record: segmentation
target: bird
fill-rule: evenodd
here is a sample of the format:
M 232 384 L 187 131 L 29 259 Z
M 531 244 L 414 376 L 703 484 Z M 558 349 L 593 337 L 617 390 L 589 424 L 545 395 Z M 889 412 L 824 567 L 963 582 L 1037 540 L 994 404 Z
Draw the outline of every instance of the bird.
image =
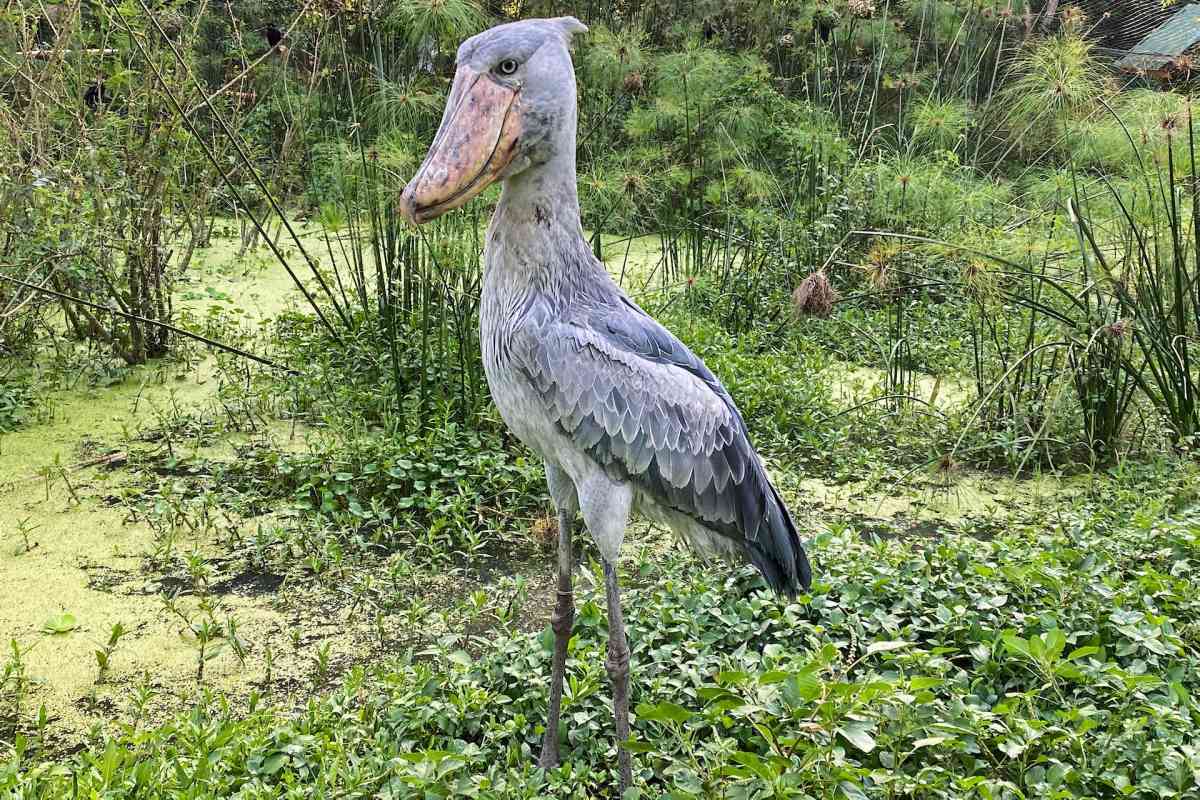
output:
M 574 618 L 572 536 L 579 514 L 602 559 L 609 630 L 606 667 L 612 688 L 620 792 L 632 784 L 631 756 L 624 744 L 629 737 L 629 650 L 621 607 L 617 563 L 630 515 L 635 512 L 673 531 L 699 552 L 751 561 L 774 591 L 790 596 L 811 586 L 811 567 L 792 517 L 751 444 L 743 418 L 728 391 L 697 355 L 626 295 L 591 251 L 582 229 L 576 174 L 577 96 L 570 40 L 588 29 L 574 17 L 512 21 L 486 30 L 462 42 L 442 120 L 425 159 L 398 198 L 398 213 L 416 226 L 462 206 L 498 180 L 504 186 L 486 233 L 480 311 L 482 358 L 491 396 L 509 430 L 542 458 L 558 524 L 557 595 L 550 622 L 555 638 L 546 722 L 538 764 L 546 770 L 559 764 L 559 723 L 566 656 Z
M 284 35 L 275 24 L 269 24 L 263 28 L 263 34 L 270 48 L 274 49 L 283 41 Z
M 88 88 L 83 95 L 83 99 L 88 108 L 93 111 L 107 106 L 111 103 L 112 98 L 107 89 L 105 81 L 101 78 L 97 78 Z

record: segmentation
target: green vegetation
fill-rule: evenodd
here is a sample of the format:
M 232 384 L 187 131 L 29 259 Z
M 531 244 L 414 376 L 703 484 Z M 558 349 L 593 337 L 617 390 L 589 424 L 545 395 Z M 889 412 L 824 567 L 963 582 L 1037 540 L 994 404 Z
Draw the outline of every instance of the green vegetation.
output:
M 809 797 L 941 793 L 964 797 L 1054 793 L 1143 797 L 1184 796 L 1194 784 L 1197 734 L 1195 625 L 1196 603 L 1189 576 L 1200 546 L 1195 519 L 1173 511 L 1180 498 L 1169 489 L 1157 504 L 1145 505 L 1136 489 L 1148 476 L 1124 475 L 1073 508 L 1018 523 L 994 538 L 988 529 L 946 527 L 934 538 L 908 538 L 904 529 L 866 540 L 849 526 L 835 524 L 816 541 L 824 554 L 822 579 L 799 603 L 783 604 L 755 590 L 760 581 L 744 570 L 727 579 L 698 575 L 687 556 L 643 553 L 630 561 L 636 584 L 628 599 L 638 677 L 636 750 L 645 796 Z M 505 797 L 594 797 L 612 781 L 603 670 L 604 616 L 594 591 L 586 592 L 572 643 L 566 709 L 571 725 L 569 763 L 548 776 L 532 768 L 548 676 L 549 636 L 514 632 L 505 624 L 488 637 L 453 638 L 416 656 L 351 671 L 342 687 L 283 721 L 271 710 L 241 710 L 212 702 L 152 733 L 125 727 L 69 768 L 20 769 L 29 740 L 18 740 L 18 756 L 0 777 L 30 796 L 58 796 L 78 783 L 80 791 L 121 794 L 286 797 L 293 787 L 344 796 Z
M 951 0 L 499 2 L 407 0 L 385 3 L 13 2 L 0 15 L 0 583 L 0 796 L 29 797 L 611 798 L 616 783 L 596 554 L 585 541 L 564 701 L 562 767 L 535 770 L 550 664 L 554 524 L 539 462 L 509 435 L 489 401 L 476 332 L 484 228 L 496 191 L 417 233 L 401 225 L 395 199 L 436 131 L 458 42 L 510 17 L 575 13 L 592 27 L 578 45 L 580 201 L 593 249 L 633 296 L 700 354 L 733 394 L 815 557 L 814 589 L 791 601 L 772 597 L 750 569 L 699 563 L 652 527 L 633 530 L 623 564 L 632 655 L 636 796 L 650 798 L 1165 798 L 1200 792 L 1200 499 L 1195 455 L 1200 426 L 1200 225 L 1191 87 L 1112 73 L 1073 5 L 1043 28 L 1040 3 Z

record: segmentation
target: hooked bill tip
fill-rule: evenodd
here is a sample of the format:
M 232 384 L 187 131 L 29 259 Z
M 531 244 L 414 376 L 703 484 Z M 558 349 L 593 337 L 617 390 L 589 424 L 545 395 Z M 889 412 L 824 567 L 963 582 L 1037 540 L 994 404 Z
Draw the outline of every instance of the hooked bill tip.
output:
M 412 185 L 411 183 L 404 188 L 399 200 L 399 213 L 409 224 L 415 227 L 420 224 L 418 217 L 418 211 L 416 202 L 412 195 Z

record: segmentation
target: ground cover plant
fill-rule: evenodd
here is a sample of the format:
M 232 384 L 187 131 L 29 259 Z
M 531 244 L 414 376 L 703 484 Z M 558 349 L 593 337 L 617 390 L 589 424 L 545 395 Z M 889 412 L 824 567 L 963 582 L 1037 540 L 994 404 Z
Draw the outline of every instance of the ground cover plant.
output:
M 479 356 L 478 311 L 486 222 L 496 191 L 417 233 L 400 223 L 396 198 L 437 128 L 459 41 L 497 21 L 572 13 L 592 28 L 578 43 L 580 200 L 589 243 L 624 288 L 707 362 L 736 399 L 773 479 L 796 514 L 817 575 L 811 592 L 776 599 L 751 570 L 701 562 L 648 524 L 631 531 L 623 562 L 632 667 L 634 798 L 1187 797 L 1200 793 L 1197 435 L 1198 209 L 1191 81 L 1115 72 L 1084 8 L 1003 0 L 491 2 L 283 3 L 13 3 L 0 11 L 0 659 L 0 795 L 16 797 L 615 797 L 600 555 L 581 535 L 558 769 L 536 770 L 553 638 L 555 524 L 539 461 L 507 432 L 489 398 Z
M 792 797 L 945 794 L 956 796 L 1185 796 L 1197 772 L 1196 637 L 1189 579 L 1197 548 L 1196 523 L 1175 511 L 1181 482 L 1152 504 L 1137 496 L 1142 477 L 1120 477 L 1075 508 L 1028 520 L 985 542 L 968 526 L 940 531 L 938 538 L 864 537 L 849 524 L 826 532 L 825 578 L 797 603 L 778 602 L 746 571 L 724 578 L 698 574 L 680 554 L 634 558 L 636 581 L 630 604 L 635 658 L 638 662 L 636 749 L 644 781 L 640 796 Z M 71 786 L 98 794 L 141 791 L 152 797 L 213 796 L 285 797 L 296 789 L 348 796 L 588 797 L 611 783 L 612 753 L 602 734 L 607 714 L 599 657 L 605 621 L 593 589 L 586 597 L 572 644 L 567 765 L 549 776 L 531 767 L 539 732 L 529 721 L 540 714 L 550 643 L 546 634 L 502 632 L 486 637 L 449 637 L 420 655 L 352 671 L 343 687 L 281 721 L 272 713 L 209 704 L 150 734 L 130 726 L 64 767 L 21 770 L 21 752 L 1 778 L 25 797 L 54 796 Z

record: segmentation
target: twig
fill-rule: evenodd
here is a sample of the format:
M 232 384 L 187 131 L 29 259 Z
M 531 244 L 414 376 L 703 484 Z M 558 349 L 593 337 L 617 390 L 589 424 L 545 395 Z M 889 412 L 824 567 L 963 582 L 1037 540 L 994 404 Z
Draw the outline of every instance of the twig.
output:
M 119 50 L 112 48 L 91 48 L 78 50 L 66 49 L 62 50 L 54 49 L 37 49 L 26 51 L 22 51 L 21 55 L 31 59 L 49 59 L 57 55 L 69 56 L 74 54 L 85 55 L 110 56 L 119 54 Z
M 164 322 L 147 318 L 139 315 L 70 295 L 48 287 L 38 286 L 16 278 L 0 274 L 0 279 L 34 291 L 41 292 L 89 308 L 110 313 L 146 324 L 157 326 L 178 334 L 201 342 L 207 345 L 257 362 L 269 367 L 285 371 L 291 374 L 299 374 L 296 370 L 276 363 L 264 357 L 255 354 Z
M 125 18 L 116 0 L 108 0 L 114 14 L 140 53 L 176 112 L 225 183 L 237 203 L 243 210 L 303 295 L 335 342 L 341 343 L 341 338 L 307 288 L 295 273 L 273 239 L 267 232 L 211 149 L 196 129 L 191 119 L 184 113 L 180 102 L 130 24 Z M 206 104 L 212 114 L 238 152 L 244 165 L 277 214 L 287 227 L 318 281 L 332 300 L 332 295 L 314 262 L 300 243 L 289 223 L 233 133 L 212 104 Z M 178 63 L 186 67 L 186 63 L 150 10 L 139 0 L 145 13 L 171 48 Z M 333 304 L 347 327 L 351 327 L 335 300 Z M 201 84 L 187 71 L 198 88 Z

